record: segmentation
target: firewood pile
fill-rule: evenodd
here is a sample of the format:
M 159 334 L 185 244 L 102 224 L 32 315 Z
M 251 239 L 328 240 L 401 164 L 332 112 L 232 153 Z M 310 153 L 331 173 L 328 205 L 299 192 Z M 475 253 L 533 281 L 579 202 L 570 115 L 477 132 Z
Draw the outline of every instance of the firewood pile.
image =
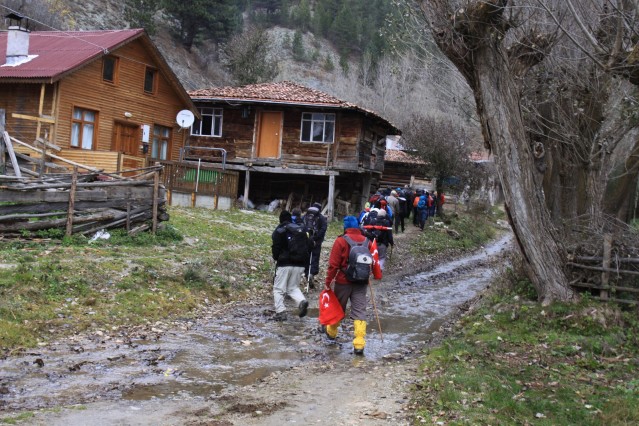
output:
M 159 182 L 160 165 L 125 172 L 126 176 L 137 173 L 135 176 L 123 177 L 119 174 L 108 174 L 95 172 L 85 173 L 58 173 L 26 178 L 13 175 L 0 175 L 0 237 L 22 237 L 36 235 L 40 231 L 55 229 L 63 230 L 66 235 L 77 234 L 90 235 L 104 229 L 125 228 L 131 235 L 151 228 L 154 232 L 159 221 L 168 221 L 168 215 L 165 209 L 166 201 L 166 190 Z

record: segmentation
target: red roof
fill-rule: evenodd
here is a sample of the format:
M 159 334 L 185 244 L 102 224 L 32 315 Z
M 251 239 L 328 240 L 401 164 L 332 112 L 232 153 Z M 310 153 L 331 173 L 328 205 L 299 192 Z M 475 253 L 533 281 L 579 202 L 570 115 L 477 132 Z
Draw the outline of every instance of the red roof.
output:
M 85 31 L 34 31 L 29 34 L 29 48 L 28 55 L 38 55 L 32 59 L 17 66 L 0 66 L 0 81 L 4 79 L 33 79 L 44 80 L 53 82 L 61 78 L 65 74 L 105 54 L 138 37 L 145 32 L 141 29 L 130 29 L 128 30 Z M 7 32 L 0 32 L 0 64 L 6 64 Z
M 375 113 L 353 104 L 339 99 L 324 92 L 288 81 L 257 84 L 236 87 L 223 87 L 193 90 L 188 92 L 194 101 L 215 100 L 220 100 L 240 102 L 256 102 L 286 104 L 349 109 L 357 110 L 373 116 L 392 128 L 397 134 L 402 133 L 395 126 Z

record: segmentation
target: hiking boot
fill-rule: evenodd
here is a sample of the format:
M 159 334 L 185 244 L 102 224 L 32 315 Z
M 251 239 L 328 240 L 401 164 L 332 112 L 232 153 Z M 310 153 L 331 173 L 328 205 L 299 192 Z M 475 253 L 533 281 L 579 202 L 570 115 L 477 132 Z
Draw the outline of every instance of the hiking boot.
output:
M 354 349 L 354 354 L 356 355 L 363 356 L 364 354 L 364 349 Z
M 287 318 L 287 313 L 284 311 L 280 312 L 277 312 L 274 317 L 274 320 L 277 321 L 285 321 Z
M 308 307 L 308 301 L 306 300 L 304 300 L 300 302 L 299 307 L 299 316 L 300 318 L 305 316 L 307 315 Z

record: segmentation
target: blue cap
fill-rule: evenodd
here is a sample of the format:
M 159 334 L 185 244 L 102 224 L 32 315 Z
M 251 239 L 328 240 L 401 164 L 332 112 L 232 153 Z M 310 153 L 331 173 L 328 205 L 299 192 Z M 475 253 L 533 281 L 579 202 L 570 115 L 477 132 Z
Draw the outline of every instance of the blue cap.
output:
M 344 218 L 344 228 L 345 230 L 351 228 L 359 228 L 358 225 L 357 219 L 353 216 L 347 216 L 345 217 Z

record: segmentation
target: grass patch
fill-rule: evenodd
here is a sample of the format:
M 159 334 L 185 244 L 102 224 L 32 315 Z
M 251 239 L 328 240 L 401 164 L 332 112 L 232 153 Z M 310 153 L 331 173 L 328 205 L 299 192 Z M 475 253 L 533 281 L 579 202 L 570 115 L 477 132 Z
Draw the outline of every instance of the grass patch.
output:
M 495 227 L 496 217 L 492 214 L 488 215 L 475 212 L 469 214 L 450 214 L 446 216 L 445 221 L 438 225 L 431 220 L 430 224 L 425 227 L 421 237 L 417 244 L 412 249 L 413 253 L 428 254 L 433 254 L 453 250 L 470 250 L 482 245 L 494 238 L 496 234 Z M 418 229 L 413 232 L 420 232 Z
M 156 234 L 144 233 L 131 237 L 122 230 L 109 230 L 110 238 L 91 241 L 90 237 L 76 236 L 54 239 L 52 233 L 42 233 L 51 239 L 37 242 L 29 240 L 0 241 L 0 263 L 13 266 L 0 269 L 0 348 L 6 352 L 19 347 L 32 347 L 55 337 L 89 329 L 107 329 L 120 325 L 138 325 L 175 317 L 187 318 L 205 303 L 222 303 L 233 300 L 245 300 L 256 297 L 271 300 L 273 265 L 271 257 L 271 235 L 278 222 L 278 215 L 252 211 L 216 211 L 208 209 L 170 207 L 170 224 L 162 227 Z M 343 232 L 342 221 L 333 221 L 328 227 L 325 245 L 328 251 L 334 238 Z M 465 246 L 484 239 L 474 237 L 464 233 Z M 460 216 L 459 223 L 466 223 Z
M 427 351 L 422 366 L 423 379 L 414 390 L 415 423 L 466 424 L 520 424 L 563 425 L 639 424 L 639 322 L 635 312 L 584 298 L 578 305 L 557 303 L 545 308 L 529 299 L 530 289 L 521 281 L 507 292 L 502 288 L 478 309 L 458 322 L 455 332 L 439 346 Z

